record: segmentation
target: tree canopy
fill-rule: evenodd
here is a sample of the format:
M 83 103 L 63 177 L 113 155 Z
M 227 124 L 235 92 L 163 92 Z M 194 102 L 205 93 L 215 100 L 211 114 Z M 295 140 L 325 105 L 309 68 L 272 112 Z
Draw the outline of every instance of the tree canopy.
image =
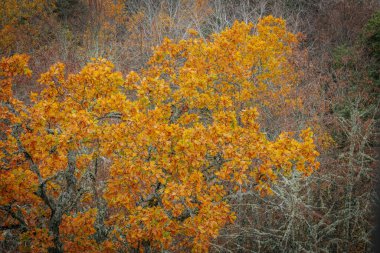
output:
M 55 64 L 37 80 L 44 87 L 41 93 L 31 93 L 31 105 L 20 101 L 12 95 L 12 83 L 23 75 L 31 76 L 27 55 L 16 55 L 0 60 L 1 87 L 0 102 L 1 137 L 0 142 L 0 226 L 18 227 L 23 243 L 20 250 L 47 249 L 51 252 L 87 252 L 114 251 L 119 248 L 141 250 L 147 247 L 183 251 L 206 252 L 211 241 L 226 224 L 234 222 L 235 216 L 229 205 L 229 195 L 255 189 L 264 195 L 269 194 L 279 174 L 289 175 L 296 170 L 307 176 L 319 167 L 312 131 L 308 128 L 298 133 L 284 132 L 274 138 L 261 131 L 258 121 L 260 111 L 267 110 L 282 115 L 284 108 L 300 106 L 300 102 L 289 95 L 297 84 L 299 73 L 291 59 L 298 46 L 297 36 L 286 29 L 284 20 L 269 16 L 260 20 L 256 25 L 239 22 L 208 39 L 203 39 L 193 30 L 189 39 L 174 42 L 168 39 L 156 48 L 147 67 L 139 73 L 131 72 L 125 77 L 115 69 L 112 63 L 102 58 L 94 59 L 77 73 L 67 73 L 63 63 Z

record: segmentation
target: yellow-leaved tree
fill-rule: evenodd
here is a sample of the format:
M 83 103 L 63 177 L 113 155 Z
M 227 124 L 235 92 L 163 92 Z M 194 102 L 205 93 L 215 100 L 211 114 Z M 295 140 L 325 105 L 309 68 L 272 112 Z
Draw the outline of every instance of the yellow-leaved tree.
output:
M 236 22 L 232 27 L 206 40 L 201 39 L 191 30 L 192 37 L 177 43 L 167 40 L 157 48 L 146 69 L 139 73 L 131 72 L 124 78 L 106 59 L 95 59 L 76 74 L 67 74 L 62 63 L 55 64 L 38 81 L 45 87 L 41 94 L 31 94 L 32 105 L 26 105 L 13 97 L 11 87 L 16 75 L 31 75 L 27 65 L 28 56 L 18 55 L 0 61 L 1 90 L 1 121 L 0 218 L 1 226 L 19 230 L 20 250 L 28 251 L 44 248 L 52 252 L 115 252 L 123 249 L 140 251 L 163 250 L 204 252 L 208 250 L 211 241 L 225 225 L 234 221 L 235 217 L 228 202 L 228 194 L 253 188 L 265 195 L 271 193 L 271 184 L 276 182 L 278 174 L 290 175 L 295 169 L 307 176 L 319 166 L 311 129 L 304 130 L 297 136 L 293 133 L 282 133 L 273 141 L 261 132 L 257 120 L 260 109 L 279 111 L 289 103 L 288 95 L 295 86 L 298 74 L 290 59 L 297 46 L 296 36 L 287 31 L 283 20 L 269 16 L 260 20 L 257 25 Z

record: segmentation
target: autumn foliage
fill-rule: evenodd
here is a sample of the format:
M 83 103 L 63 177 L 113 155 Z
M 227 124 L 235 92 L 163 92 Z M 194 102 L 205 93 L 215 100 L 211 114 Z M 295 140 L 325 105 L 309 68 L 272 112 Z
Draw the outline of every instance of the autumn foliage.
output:
M 150 248 L 161 250 L 205 252 L 224 226 L 236 219 L 228 200 L 228 194 L 254 189 L 264 195 L 271 194 L 271 186 L 276 183 L 278 175 L 289 175 L 295 170 L 306 176 L 319 167 L 312 131 L 308 128 L 298 133 L 284 132 L 273 138 L 260 131 L 258 120 L 261 110 L 268 110 L 281 115 L 281 108 L 303 106 L 289 95 L 295 87 L 299 73 L 291 60 L 298 45 L 297 36 L 286 30 L 284 20 L 270 16 L 262 19 L 255 25 L 237 22 L 230 28 L 205 40 L 192 31 L 189 39 L 174 42 L 168 39 L 155 49 L 147 67 L 139 73 L 131 72 L 125 77 L 115 70 L 112 63 L 102 58 L 92 60 L 77 73 L 67 73 L 63 63 L 55 64 L 37 80 L 44 90 L 30 95 L 30 106 L 16 99 L 12 93 L 12 84 L 24 75 L 30 76 L 31 72 L 27 65 L 29 56 L 18 54 L 0 61 L 1 90 L 0 193 L 0 226 L 19 228 L 21 241 L 19 249 L 23 251 L 48 250 L 52 252 L 115 252 L 119 249 L 140 250 Z

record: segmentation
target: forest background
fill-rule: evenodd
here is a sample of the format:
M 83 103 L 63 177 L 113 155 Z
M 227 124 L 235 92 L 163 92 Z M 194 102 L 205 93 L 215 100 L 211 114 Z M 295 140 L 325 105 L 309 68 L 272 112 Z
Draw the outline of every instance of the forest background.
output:
M 77 73 L 77 82 L 87 82 L 85 76 L 95 70 L 104 71 L 99 87 L 105 82 L 121 82 L 110 68 L 125 76 L 126 90 L 143 75 L 152 81 L 157 97 L 163 94 L 154 72 L 162 66 L 157 56 L 162 52 L 175 55 L 175 50 L 184 50 L 180 41 L 189 41 L 184 47 L 191 52 L 191 43 L 203 43 L 206 48 L 214 36 L 228 30 L 238 31 L 247 29 L 244 24 L 258 24 L 259 20 L 286 25 L 286 33 L 292 34 L 297 42 L 287 60 L 297 74 L 295 81 L 284 72 L 281 81 L 295 82 L 290 91 L 281 90 L 281 94 L 265 93 L 259 99 L 258 112 L 250 112 L 257 120 L 251 131 L 262 131 L 273 142 L 283 132 L 299 133 L 308 127 L 313 133 L 313 144 L 320 155 L 312 173 L 296 170 L 276 174 L 270 186 L 258 183 L 242 189 L 241 185 L 249 185 L 243 175 L 233 175 L 238 186 L 222 196 L 228 200 L 229 207 L 219 206 L 218 210 L 209 210 L 211 216 L 203 216 L 205 220 L 216 215 L 227 219 L 213 221 L 216 225 L 204 233 L 198 230 L 204 220 L 200 220 L 194 236 L 190 230 L 180 232 L 192 239 L 188 242 L 175 232 L 177 224 L 165 231 L 155 232 L 144 222 L 153 215 L 143 210 L 165 204 L 165 199 L 147 194 L 139 205 L 143 208 L 135 215 L 123 213 L 146 224 L 134 226 L 115 214 L 120 206 L 111 199 L 124 189 L 122 183 L 110 183 L 110 160 L 101 156 L 94 158 L 83 157 L 81 166 L 95 168 L 98 173 L 78 176 L 84 186 L 80 198 L 61 214 L 57 234 L 52 223 L 54 211 L 59 209 L 60 192 L 68 192 L 69 186 L 61 174 L 39 182 L 40 192 L 33 193 L 24 183 L 32 176 L 17 169 L 21 162 L 12 158 L 5 145 L 0 146 L 2 150 L 0 174 L 0 252 L 33 251 L 44 248 L 50 252 L 116 252 L 169 250 L 174 252 L 186 250 L 220 252 L 371 252 L 375 219 L 374 215 L 376 168 L 379 164 L 376 154 L 380 147 L 379 132 L 380 4 L 375 0 L 248 0 L 244 1 L 200 0 L 85 0 L 27 1 L 5 0 L 0 3 L 0 37 L 2 109 L 10 103 L 4 95 L 10 86 L 13 96 L 27 107 L 33 108 L 52 96 L 48 88 L 50 82 L 67 83 L 73 82 L 66 73 Z M 31 208 L 38 202 L 34 195 L 42 197 L 46 183 L 47 191 L 57 198 L 57 206 L 44 211 Z M 1 116 L 1 142 L 7 144 L 13 123 L 4 112 Z M 194 109 L 183 104 L 171 111 L 171 120 Z M 177 220 L 185 227 L 185 211 L 181 209 Z M 122 116 L 113 114 L 106 116 L 118 121 Z M 198 182 L 193 172 L 189 185 Z M 127 231 L 115 231 L 127 223 Z M 217 153 L 212 159 L 216 165 L 220 158 Z M 172 68 L 177 72 L 183 58 Z M 265 21 L 267 16 L 279 18 L 274 21 Z M 110 90 L 98 88 L 99 95 Z M 233 36 L 227 36 L 228 43 L 233 43 Z M 50 147 L 44 151 L 50 154 L 55 152 Z M 124 178 L 115 172 L 111 177 Z M 228 105 L 229 99 L 218 98 Z M 41 122 L 30 120 L 35 127 Z M 158 150 L 148 148 L 150 155 Z M 156 191 L 161 191 L 159 178 Z M 227 215 L 222 209 L 234 211 Z M 200 112 L 204 122 L 208 118 Z M 23 199 L 17 195 L 25 195 L 30 197 Z M 120 148 L 112 145 L 109 150 Z M 170 207 L 175 214 L 176 207 Z M 286 91 L 286 97 L 280 97 Z

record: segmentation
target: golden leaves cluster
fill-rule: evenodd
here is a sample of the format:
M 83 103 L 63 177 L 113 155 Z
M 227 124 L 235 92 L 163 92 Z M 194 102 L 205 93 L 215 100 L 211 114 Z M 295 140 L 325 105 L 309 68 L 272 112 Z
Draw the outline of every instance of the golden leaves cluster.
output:
M 105 250 L 110 248 L 113 238 L 117 239 L 114 245 L 126 242 L 130 247 L 137 248 L 147 243 L 153 248 L 183 251 L 206 252 L 212 239 L 218 236 L 219 230 L 236 218 L 228 203 L 228 195 L 234 192 L 255 189 L 264 194 L 271 193 L 271 184 L 275 183 L 279 174 L 287 175 L 297 170 L 306 176 L 319 167 L 311 130 L 307 129 L 301 132 L 297 141 L 294 133 L 283 133 L 274 139 L 261 132 L 257 121 L 260 109 L 279 109 L 297 80 L 297 73 L 289 60 L 297 43 L 296 36 L 286 30 L 284 20 L 267 17 L 260 20 L 257 25 L 236 22 L 232 27 L 212 36 L 211 40 L 203 40 L 195 36 L 177 43 L 167 40 L 157 48 L 147 68 L 140 73 L 131 72 L 124 79 L 120 72 L 115 72 L 113 64 L 103 59 L 94 59 L 77 74 L 67 74 L 62 63 L 55 64 L 38 81 L 46 87 L 40 94 L 32 94 L 33 105 L 25 108 L 25 112 L 16 115 L 25 129 L 20 136 L 20 142 L 39 168 L 43 178 L 49 178 L 68 168 L 68 152 L 76 152 L 76 174 L 78 181 L 97 158 L 107 159 L 110 163 L 104 196 L 110 209 L 110 217 L 106 222 L 114 227 Z M 74 213 L 66 217 L 61 227 L 67 244 L 76 249 L 95 251 L 91 247 L 95 209 L 86 209 L 81 213 Z M 0 172 L 5 175 L 0 187 L 5 196 L 11 195 L 11 183 L 19 188 L 18 192 L 29 192 L 33 184 L 33 173 L 25 162 L 11 164 L 10 170 Z M 3 156 L 17 153 L 17 141 L 9 134 L 7 140 L 0 142 L 4 149 Z M 60 188 L 52 181 L 49 188 L 52 194 Z M 18 178 L 30 177 L 32 182 L 27 186 Z M 16 73 L 20 72 L 24 63 L 20 58 Z M 30 196 L 31 203 L 36 207 L 38 202 Z M 73 222 L 82 228 L 72 227 Z M 11 200 L 6 198 L 0 201 L 6 202 Z

